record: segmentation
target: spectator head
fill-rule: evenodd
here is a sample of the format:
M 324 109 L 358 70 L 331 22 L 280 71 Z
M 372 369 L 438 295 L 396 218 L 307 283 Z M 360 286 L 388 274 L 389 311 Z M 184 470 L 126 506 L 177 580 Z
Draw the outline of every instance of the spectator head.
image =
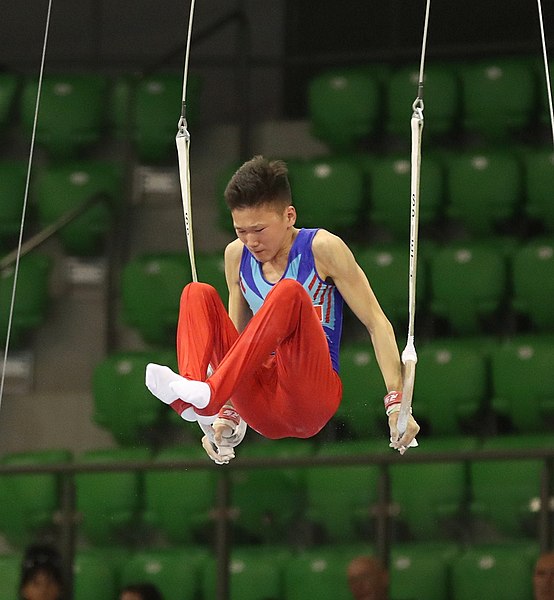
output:
M 388 575 L 383 565 L 377 558 L 369 556 L 360 556 L 353 559 L 348 566 L 347 573 L 348 583 L 354 600 L 386 600 L 387 596 L 388 582 Z
M 550 552 L 541 555 L 535 565 L 533 577 L 534 596 L 535 600 L 554 600 L 554 552 Z

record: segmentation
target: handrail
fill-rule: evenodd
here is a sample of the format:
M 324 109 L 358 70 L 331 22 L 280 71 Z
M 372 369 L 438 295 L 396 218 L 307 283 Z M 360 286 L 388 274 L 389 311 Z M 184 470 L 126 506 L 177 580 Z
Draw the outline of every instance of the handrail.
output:
M 387 565 L 391 543 L 389 530 L 390 480 L 389 467 L 401 464 L 437 463 L 458 461 L 543 459 L 545 463 L 541 479 L 538 541 L 541 551 L 550 550 L 553 528 L 550 506 L 554 493 L 554 447 L 541 449 L 491 449 L 433 452 L 415 451 L 402 456 L 392 451 L 386 454 L 369 455 L 292 457 L 286 458 L 240 458 L 224 466 L 217 466 L 206 460 L 160 460 L 122 461 L 91 463 L 76 462 L 45 465 L 18 465 L 0 464 L 0 476 L 36 473 L 49 473 L 63 475 L 61 505 L 60 536 L 67 586 L 71 598 L 72 573 L 75 548 L 76 511 L 76 497 L 74 475 L 86 473 L 136 471 L 199 470 L 213 470 L 219 474 L 215 516 L 216 535 L 215 550 L 217 556 L 218 578 L 215 600 L 229 600 L 229 572 L 227 568 L 231 549 L 229 530 L 229 502 L 232 483 L 229 476 L 231 471 L 265 468 L 346 466 L 375 465 L 381 467 L 378 485 L 378 505 L 376 509 L 376 546 L 383 561 Z

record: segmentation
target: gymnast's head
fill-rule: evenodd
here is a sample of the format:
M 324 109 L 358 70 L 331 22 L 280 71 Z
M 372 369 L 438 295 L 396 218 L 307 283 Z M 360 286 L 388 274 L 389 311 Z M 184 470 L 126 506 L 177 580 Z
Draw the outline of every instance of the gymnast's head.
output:
M 234 174 L 230 180 L 224 192 L 225 201 L 231 212 L 238 210 L 263 206 L 272 207 L 280 212 L 286 207 L 292 203 L 291 191 L 286 163 L 281 160 L 269 160 L 258 154 L 243 164 Z

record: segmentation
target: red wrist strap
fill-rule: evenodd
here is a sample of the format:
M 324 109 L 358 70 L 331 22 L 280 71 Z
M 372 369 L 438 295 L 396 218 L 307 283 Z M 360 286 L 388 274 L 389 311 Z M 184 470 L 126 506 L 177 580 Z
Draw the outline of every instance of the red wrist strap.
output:
M 392 406 L 401 403 L 402 399 L 402 391 L 390 391 L 384 398 L 384 406 L 386 411 Z
M 234 422 L 236 427 L 238 426 L 241 418 L 237 411 L 236 411 L 231 407 L 225 406 L 220 409 L 218 414 L 218 418 L 223 418 Z

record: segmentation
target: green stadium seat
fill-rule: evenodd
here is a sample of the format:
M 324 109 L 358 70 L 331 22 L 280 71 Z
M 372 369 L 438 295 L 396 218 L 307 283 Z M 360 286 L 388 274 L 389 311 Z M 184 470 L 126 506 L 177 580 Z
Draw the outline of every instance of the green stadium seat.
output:
M 554 209 L 550 193 L 554 186 L 554 153 L 550 150 L 539 150 L 531 152 L 525 152 L 522 157 L 524 168 L 524 175 L 525 209 L 527 215 L 531 218 L 539 222 L 549 231 L 554 231 Z
M 216 481 L 215 474 L 210 468 L 204 469 L 146 471 L 144 475 L 144 504 L 143 519 L 146 524 L 162 533 L 171 544 L 188 544 L 199 538 L 206 538 L 206 533 L 211 532 L 212 515 L 216 502 Z M 183 446 L 161 450 L 155 458 L 155 462 L 170 462 L 192 460 L 206 460 L 205 452 L 198 441 L 193 447 Z
M 75 556 L 73 568 L 73 600 L 97 600 L 100 598 L 114 598 L 117 592 L 117 579 L 116 570 L 113 565 L 108 553 L 103 549 L 101 550 L 94 549 L 90 550 L 78 550 Z
M 306 469 L 302 468 L 297 472 L 293 469 L 265 467 L 241 470 L 234 470 L 230 477 L 232 487 L 230 501 L 232 514 L 236 515 L 233 521 L 237 538 L 242 537 L 248 540 L 269 543 L 278 543 L 291 535 L 291 531 L 299 519 L 304 498 Z M 241 458 L 248 459 L 285 458 L 308 457 L 313 453 L 313 446 L 308 440 L 286 440 L 268 441 L 246 444 L 238 450 Z
M 225 190 L 231 178 L 241 165 L 241 162 L 233 162 L 225 167 L 217 173 L 216 180 L 216 197 L 218 216 L 218 223 L 219 227 L 222 231 L 231 233 L 236 235 L 230 211 L 225 202 L 224 195 Z
M 212 254 L 202 253 L 197 253 L 195 257 L 197 271 L 199 280 L 215 287 L 225 306 L 227 306 L 229 294 L 225 276 L 225 270 L 223 252 L 210 253 Z
M 0 74 L 0 130 L 3 130 L 10 125 L 10 119 L 16 100 L 19 87 L 19 77 L 13 73 L 4 72 Z
M 410 230 L 411 198 L 411 164 L 409 156 L 390 156 L 374 158 L 368 171 L 369 178 L 370 200 L 367 216 L 371 222 L 385 229 L 398 239 L 408 238 Z M 423 159 L 421 165 L 419 211 L 419 224 L 421 228 L 431 225 L 439 218 L 444 196 L 444 186 L 442 168 L 439 162 L 428 156 Z
M 531 600 L 533 596 L 532 591 L 532 576 L 533 564 L 538 556 L 538 549 L 531 544 L 512 544 L 477 546 L 469 548 L 454 560 L 452 567 L 452 600 L 488 600 L 492 598 L 501 598 L 505 600 Z
M 452 244 L 436 251 L 429 259 L 429 273 L 431 292 L 431 312 L 437 317 L 444 319 L 455 333 L 468 335 L 483 332 L 486 320 L 490 320 L 501 308 L 506 288 L 506 265 L 502 251 L 490 245 L 469 242 Z
M 352 150 L 363 139 L 375 134 L 381 113 L 382 97 L 379 83 L 374 75 L 362 69 L 337 69 L 321 73 L 312 78 L 308 84 L 308 114 L 314 136 L 327 143 L 335 153 Z
M 365 545 L 355 545 L 349 546 L 333 545 L 332 547 L 322 546 L 306 550 L 295 556 L 284 566 L 285 590 L 284 597 L 288 600 L 305 600 L 309 598 L 318 598 L 318 600 L 351 600 L 352 596 L 349 590 L 347 579 L 347 566 L 352 559 L 362 554 L 372 554 L 372 550 Z
M 287 562 L 293 559 L 289 550 L 284 547 L 274 547 L 266 544 L 259 546 L 253 546 L 237 547 L 232 550 L 229 565 L 230 600 L 263 600 L 283 598 L 283 571 Z M 215 558 L 211 558 L 204 564 L 203 584 L 202 589 L 204 598 L 216 598 L 217 564 Z
M 115 471 L 113 472 L 98 472 L 78 473 L 75 477 L 77 510 L 81 518 L 80 531 L 92 545 L 117 545 L 126 540 L 137 524 L 141 505 L 141 477 L 136 471 Z M 150 451 L 145 448 L 117 448 L 113 449 L 93 450 L 84 452 L 78 459 L 83 465 L 123 461 L 144 461 L 150 459 Z
M 478 236 L 493 234 L 507 225 L 517 212 L 523 196 L 523 181 L 521 167 L 515 156 L 501 151 L 484 151 L 454 153 L 445 159 L 447 193 L 446 216 L 453 222 L 459 224 L 466 229 L 468 233 Z
M 9 250 L 16 247 L 17 243 L 17 235 L 20 229 L 23 212 L 23 205 L 25 194 L 27 170 L 27 164 L 17 161 L 2 161 L 0 164 L 0 247 Z
M 379 475 L 379 468 L 375 465 L 356 465 L 352 466 L 339 466 L 311 467 L 306 470 L 306 505 L 305 518 L 321 530 L 323 538 L 335 543 L 349 543 L 361 540 L 372 526 L 371 510 L 377 502 L 377 486 Z M 388 436 L 381 439 L 348 441 L 325 444 L 317 455 L 328 456 L 354 456 L 390 452 L 388 445 Z
M 165 161 L 171 156 L 172 151 L 177 158 L 175 142 L 181 111 L 183 80 L 182 73 L 158 73 L 144 78 L 137 81 L 132 92 L 131 109 L 134 115 L 134 142 L 140 160 L 149 163 L 157 163 Z M 199 96 L 201 88 L 201 79 L 196 76 L 190 75 L 187 84 L 187 122 L 189 129 L 196 123 L 198 118 Z
M 140 582 L 154 584 L 160 591 L 164 598 L 178 600 L 198 597 L 200 588 L 202 567 L 207 557 L 207 551 L 201 547 L 175 547 L 167 549 L 142 550 L 137 552 L 123 565 L 121 575 L 121 585 L 124 586 Z
M 362 247 L 354 252 L 358 263 L 368 278 L 370 284 L 377 297 L 382 308 L 397 330 L 405 327 L 408 319 L 408 308 L 409 296 L 408 292 L 409 278 L 409 245 L 405 244 L 389 244 L 381 246 Z M 419 307 L 423 304 L 425 299 L 427 274 L 425 266 L 425 258 L 426 250 L 422 244 L 419 253 L 419 261 L 417 271 L 417 288 L 416 299 Z
M 459 121 L 461 105 L 460 84 L 456 75 L 457 65 L 435 63 L 426 66 L 424 76 L 423 98 L 424 102 L 424 135 L 439 136 L 451 133 Z M 391 74 L 387 87 L 387 131 L 391 134 L 409 138 L 411 133 L 411 126 L 410 122 L 413 112 L 412 106 L 418 95 L 419 71 L 419 66 L 410 66 L 397 69 Z
M 22 560 L 21 556 L 12 554 L 0 555 L 0 597 L 8 599 L 19 597 L 19 589 L 21 570 L 21 564 Z
M 80 161 L 49 166 L 41 170 L 38 175 L 34 191 L 36 198 L 38 217 L 43 227 L 51 224 L 72 210 L 96 198 L 99 199 L 70 223 L 64 226 L 58 234 L 66 253 L 85 256 L 101 254 L 103 250 L 103 243 L 113 223 L 115 211 L 119 201 L 122 187 L 122 171 L 119 164 L 102 161 Z
M 364 343 L 346 343 L 341 346 L 340 357 L 340 373 L 343 386 L 343 394 L 341 403 L 335 417 L 345 422 L 349 431 L 359 438 L 371 438 L 379 432 L 383 433 L 383 428 L 386 424 L 383 415 L 383 398 L 387 390 L 380 370 L 376 360 L 373 345 L 369 341 Z
M 462 507 L 467 495 L 465 462 L 456 460 L 449 462 L 412 464 L 395 464 L 390 467 L 391 483 L 391 492 L 396 522 L 406 525 L 411 539 L 429 541 L 459 537 L 462 525 Z M 478 446 L 474 437 L 455 437 L 446 438 L 426 438 L 421 447 L 421 451 L 430 453 L 474 450 Z
M 178 315 L 180 297 L 184 286 L 191 281 L 190 266 L 186 256 L 182 254 L 167 253 L 163 254 L 145 254 L 136 257 L 124 266 L 121 277 L 122 315 L 126 324 L 136 329 L 147 343 L 167 347 L 174 344 Z
M 411 542 L 413 543 L 394 544 L 391 549 L 389 572 L 389 595 L 392 600 L 408 600 L 412 598 L 424 598 L 428 600 L 443 600 L 449 597 L 450 585 L 450 568 L 453 561 L 460 551 L 456 544 L 447 542 Z
M 535 240 L 517 249 L 511 257 L 511 276 L 513 289 L 512 304 L 516 314 L 524 315 L 529 319 L 533 329 L 540 332 L 554 331 L 554 312 L 549 301 L 553 296 L 554 292 L 554 238 L 543 240 Z
M 159 352 L 129 352 L 121 351 L 108 356 L 94 367 L 92 387 L 94 407 L 93 420 L 111 433 L 117 443 L 123 446 L 146 442 L 148 432 L 159 422 L 162 412 L 162 404 L 154 398 L 145 385 L 145 375 L 146 365 L 151 362 L 170 366 L 173 370 L 177 369 L 175 351 Z
M 46 74 L 43 78 L 36 135 L 37 143 L 46 149 L 51 156 L 58 159 L 66 159 L 92 147 L 99 141 L 104 133 L 106 122 L 106 100 L 108 88 L 108 79 L 102 75 L 79 73 L 81 74 Z M 24 84 L 20 105 L 22 125 L 30 135 L 33 127 L 38 86 L 37 79 L 29 79 Z
M 318 226 L 334 232 L 351 228 L 360 222 L 363 205 L 363 174 L 361 168 L 353 161 L 335 157 L 323 160 L 313 160 L 289 164 L 289 176 L 293 193 L 293 200 L 299 214 L 299 227 L 311 227 Z
M 470 509 L 475 521 L 482 530 L 486 526 L 493 528 L 494 534 L 510 537 L 514 539 L 528 537 L 532 539 L 538 535 L 538 513 L 540 509 L 540 499 L 541 479 L 544 463 L 542 459 L 531 458 L 514 460 L 504 459 L 482 460 L 472 460 L 469 465 L 472 500 Z M 485 450 L 505 450 L 548 449 L 552 447 L 552 436 L 547 434 L 539 435 L 500 435 L 487 439 L 481 447 Z
M 0 529 L 12 544 L 19 546 L 27 544 L 37 535 L 53 528 L 54 524 L 54 516 L 60 505 L 59 496 L 60 476 L 52 473 L 24 473 L 20 474 L 5 475 L 0 478 L 0 496 L 3 508 L 0 515 Z M 62 449 L 47 450 L 11 453 L 4 456 L 0 462 L 5 465 L 24 466 L 48 466 L 70 462 L 72 456 L 70 451 Z
M 497 347 L 491 357 L 492 405 L 496 414 L 507 417 L 517 432 L 529 432 L 552 431 L 554 424 L 554 381 L 552 377 L 554 366 L 554 346 L 551 339 L 541 336 L 530 336 L 520 339 L 516 338 Z
M 537 108 L 536 87 L 534 68 L 527 60 L 519 58 L 500 58 L 496 60 L 488 59 L 459 65 L 459 76 L 461 81 L 464 118 L 463 126 L 466 131 L 479 134 L 491 141 L 498 141 L 524 129 L 530 124 Z M 518 89 L 518 93 L 514 93 L 514 89 Z
M 421 347 L 418 352 L 414 406 L 418 418 L 424 421 L 433 435 L 455 435 L 472 429 L 475 425 L 474 419 L 481 409 L 486 409 L 485 403 L 488 396 L 488 363 L 481 350 L 466 343 L 461 343 L 453 337 L 442 340 L 436 340 Z
M 44 323 L 46 317 L 50 299 L 49 283 L 52 266 L 52 259 L 46 255 L 36 254 L 29 254 L 21 258 L 18 269 L 16 291 L 10 339 L 10 347 L 20 347 L 25 344 L 28 337 L 31 333 Z M 10 308 L 12 299 L 15 271 L 15 265 L 0 272 L 0 347 L 5 344 L 8 327 Z

